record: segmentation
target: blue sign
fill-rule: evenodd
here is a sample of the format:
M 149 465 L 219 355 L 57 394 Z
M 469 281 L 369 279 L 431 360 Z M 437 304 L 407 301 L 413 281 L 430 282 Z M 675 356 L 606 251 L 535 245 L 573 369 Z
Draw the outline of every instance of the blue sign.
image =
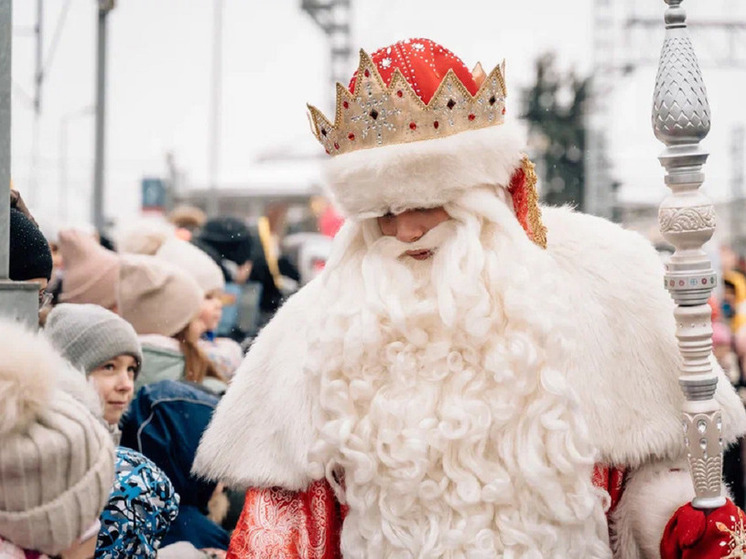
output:
M 143 178 L 141 183 L 142 199 L 142 210 L 162 210 L 165 208 L 166 200 L 166 190 L 164 181 L 159 178 Z

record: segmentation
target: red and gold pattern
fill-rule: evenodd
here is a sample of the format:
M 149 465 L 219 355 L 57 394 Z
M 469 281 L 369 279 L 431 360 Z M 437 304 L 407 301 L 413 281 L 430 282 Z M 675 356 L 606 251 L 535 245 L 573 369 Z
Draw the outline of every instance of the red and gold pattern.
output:
M 331 487 L 324 479 L 313 483 L 305 492 L 293 492 L 277 488 L 265 489 L 248 489 L 243 511 L 231 539 L 227 559 L 341 559 L 340 546 L 341 529 L 346 511 L 337 501 Z M 624 488 L 625 470 L 597 464 L 593 470 L 593 485 L 606 491 L 610 497 L 610 505 L 606 515 L 611 513 L 621 498 Z
M 427 39 L 408 39 L 374 52 L 371 57 L 361 49 L 359 67 L 348 88 L 337 83 L 336 113 L 333 125 L 317 108 L 309 105 L 310 118 L 314 134 L 330 155 L 338 155 L 362 149 L 434 139 L 503 123 L 506 92 L 502 65 L 497 65 L 486 77 L 478 65 L 473 75 L 460 59 L 443 47 Z
M 305 492 L 293 492 L 277 488 L 265 489 L 249 489 L 246 494 L 244 508 L 230 542 L 227 559 L 340 559 L 339 540 L 342 522 L 341 512 L 332 490 L 326 480 L 313 483 Z

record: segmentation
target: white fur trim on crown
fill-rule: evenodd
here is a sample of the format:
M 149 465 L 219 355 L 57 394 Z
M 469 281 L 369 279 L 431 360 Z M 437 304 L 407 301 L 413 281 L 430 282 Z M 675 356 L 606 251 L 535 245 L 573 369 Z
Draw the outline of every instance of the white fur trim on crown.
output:
M 520 164 L 525 146 L 524 134 L 515 123 L 506 120 L 505 124 L 464 132 L 443 138 L 361 150 L 337 156 L 328 161 L 324 170 L 325 182 L 338 207 L 347 217 L 366 218 L 422 207 L 438 207 L 457 198 L 464 190 L 475 186 L 494 185 L 507 186 L 514 171 Z

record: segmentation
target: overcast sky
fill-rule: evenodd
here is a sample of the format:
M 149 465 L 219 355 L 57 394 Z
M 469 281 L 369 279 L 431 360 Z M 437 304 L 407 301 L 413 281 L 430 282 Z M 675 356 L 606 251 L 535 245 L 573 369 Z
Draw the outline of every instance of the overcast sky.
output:
M 125 219 L 138 214 L 141 177 L 165 175 L 165 153 L 172 152 L 193 186 L 205 186 L 208 175 L 208 128 L 213 1 L 209 0 L 119 0 L 109 19 L 109 54 L 106 206 L 109 217 Z M 301 0 L 225 0 L 221 153 L 219 182 L 237 186 L 254 176 L 257 155 L 291 146 L 305 152 L 315 149 L 305 113 L 305 103 L 324 104 L 328 98 L 326 41 L 322 33 L 300 8 Z M 585 74 L 591 67 L 592 0 L 353 0 L 353 45 L 370 51 L 406 37 L 427 37 L 442 43 L 471 66 L 480 60 L 487 69 L 506 58 L 510 106 L 518 107 L 517 90 L 531 82 L 535 57 L 549 50 L 557 52 L 561 66 Z M 92 180 L 93 117 L 80 112 L 94 104 L 96 1 L 72 0 L 43 89 L 36 193 L 28 193 L 38 213 L 60 216 L 59 195 L 64 167 L 71 197 L 80 201 L 69 210 L 69 218 L 85 219 Z M 656 156 L 662 147 L 652 136 L 649 118 L 655 66 L 641 66 L 620 81 L 613 92 L 614 118 L 610 123 L 614 174 L 623 184 L 622 199 L 658 201 L 665 193 Z M 28 189 L 31 180 L 33 113 L 26 97 L 33 94 L 34 40 L 29 32 L 34 23 L 36 1 L 14 1 L 12 172 L 17 187 Z M 727 197 L 731 165 L 727 142 L 732 126 L 746 120 L 743 109 L 746 70 L 704 70 L 713 112 L 713 128 L 706 146 L 713 153 L 706 169 L 709 193 L 717 200 Z M 745 4 L 715 0 L 687 0 L 684 4 L 692 19 L 746 19 Z M 631 14 L 661 17 L 666 5 L 660 0 L 617 1 L 619 18 Z M 54 28 L 67 0 L 44 0 L 45 57 L 49 54 Z M 620 56 L 646 49 L 656 57 L 662 32 L 643 47 L 635 37 L 629 45 L 620 34 Z M 710 44 L 696 46 L 714 52 L 725 47 L 708 39 Z M 62 122 L 67 122 L 67 147 L 60 146 Z

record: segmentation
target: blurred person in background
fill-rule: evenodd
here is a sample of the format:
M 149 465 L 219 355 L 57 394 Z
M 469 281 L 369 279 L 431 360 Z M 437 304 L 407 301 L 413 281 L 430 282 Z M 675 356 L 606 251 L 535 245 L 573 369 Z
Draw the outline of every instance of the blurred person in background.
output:
M 0 557 L 83 559 L 93 558 L 100 526 L 99 517 L 108 499 L 114 477 L 114 445 L 108 432 L 86 406 L 63 387 L 61 375 L 69 366 L 43 335 L 26 331 L 16 323 L 0 319 L 0 401 L 0 543 Z
M 249 280 L 261 282 L 263 286 L 262 297 L 260 305 L 263 315 L 260 322 L 260 326 L 264 325 L 274 314 L 285 299 L 298 289 L 300 281 L 300 275 L 297 268 L 282 252 L 282 240 L 285 236 L 287 205 L 282 203 L 268 205 L 265 216 L 260 217 L 257 223 L 257 235 L 260 242 L 257 248 L 262 250 L 255 257 L 256 263 Z
M 101 246 L 91 234 L 78 229 L 63 229 L 58 234 L 60 250 L 64 264 L 64 269 L 61 280 L 61 292 L 58 300 L 63 303 L 88 304 L 98 305 L 113 312 L 118 312 L 117 289 L 119 278 L 119 255 Z
M 143 362 L 141 371 L 136 381 L 136 388 L 165 379 L 183 379 L 201 384 L 218 393 L 225 392 L 226 380 L 199 347 L 199 340 L 207 329 L 200 317 L 204 300 L 204 293 L 194 278 L 180 268 L 154 256 L 125 254 L 120 256 L 120 275 L 118 285 L 119 310 L 122 317 L 132 325 L 139 336 L 143 352 Z
M 180 496 L 179 513 L 162 542 L 163 546 L 185 541 L 190 542 L 196 549 L 217 549 L 222 557 L 229 544 L 229 534 L 219 525 L 228 507 L 222 484 L 205 481 L 191 473 L 197 446 L 217 404 L 218 398 L 201 387 L 190 383 L 167 380 L 145 386 L 139 390 L 131 407 L 122 422 L 122 444 L 140 452 L 150 459 L 168 475 Z
M 187 241 L 191 241 L 195 231 L 203 227 L 207 219 L 205 212 L 198 207 L 187 205 L 180 205 L 173 209 L 168 215 L 168 220 L 176 229 L 175 233 L 178 238 Z
M 243 354 L 240 345 L 232 339 L 216 336 L 216 330 L 222 317 L 225 294 L 225 282 L 222 270 L 207 253 L 191 243 L 174 238 L 167 241 L 160 247 L 155 256 L 182 269 L 194 278 L 204 293 L 204 297 L 199 318 L 205 329 L 198 344 L 223 377 L 230 379 L 240 364 Z
M 52 274 L 53 265 L 52 256 L 49 245 L 41 232 L 32 220 L 26 214 L 15 208 L 10 208 L 9 245 L 9 280 L 14 281 L 28 281 L 38 284 L 39 296 L 39 323 L 43 324 L 50 307 L 52 295 L 47 293 L 47 286 Z
M 259 298 L 254 302 L 245 299 L 257 294 L 249 291 L 244 287 L 254 273 L 256 243 L 248 227 L 242 220 L 231 217 L 221 217 L 208 220 L 192 239 L 193 244 L 208 254 L 222 269 L 225 281 L 225 292 L 230 299 L 226 298 L 221 319 L 215 333 L 221 337 L 228 337 L 240 343 L 249 335 L 254 334 L 241 328 L 241 323 L 252 322 L 251 317 L 242 317 L 241 313 L 251 312 L 252 307 L 259 304 Z M 261 298 L 264 287 L 261 283 L 259 296 Z
M 722 312 L 723 318 L 730 327 L 733 337 L 733 345 L 742 374 L 746 365 L 746 275 L 735 268 L 723 273 L 723 288 Z

